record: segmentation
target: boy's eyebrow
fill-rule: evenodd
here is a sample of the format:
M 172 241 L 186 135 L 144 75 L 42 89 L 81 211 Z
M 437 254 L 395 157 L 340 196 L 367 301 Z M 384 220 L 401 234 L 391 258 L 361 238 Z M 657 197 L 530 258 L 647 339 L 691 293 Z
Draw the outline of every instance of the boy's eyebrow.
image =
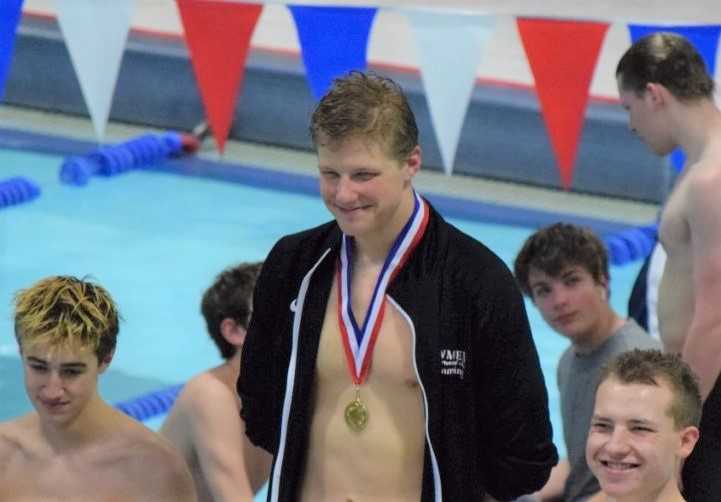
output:
M 633 419 L 629 420 L 629 423 L 633 425 L 655 425 L 653 421 L 648 420 L 644 419 Z
M 87 367 L 87 363 L 77 362 L 71 362 L 67 363 L 62 363 L 60 366 L 65 369 L 83 369 Z
M 629 419 L 628 422 L 631 425 L 643 425 L 648 426 L 655 425 L 654 421 L 640 418 L 635 419 Z M 599 415 L 595 414 L 592 417 L 592 421 L 611 422 L 609 418 Z
M 584 269 L 579 265 L 570 265 L 561 271 L 556 275 L 547 274 L 550 278 L 549 280 L 541 279 L 533 281 L 529 280 L 529 286 L 532 287 L 536 285 L 545 285 L 555 279 L 562 279 L 568 276 L 574 274 L 579 273 Z
M 82 362 L 70 362 L 66 363 L 62 363 L 59 367 L 66 369 L 85 369 L 87 366 L 87 364 Z M 27 361 L 39 364 L 48 365 L 47 361 L 37 357 L 33 356 L 27 356 Z
M 561 272 L 560 276 L 563 277 L 577 273 L 582 270 L 580 266 L 569 266 Z

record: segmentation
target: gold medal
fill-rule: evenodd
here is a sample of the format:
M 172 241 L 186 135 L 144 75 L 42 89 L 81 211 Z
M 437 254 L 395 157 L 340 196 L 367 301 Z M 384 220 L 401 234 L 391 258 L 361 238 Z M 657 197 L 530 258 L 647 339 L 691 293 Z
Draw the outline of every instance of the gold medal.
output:
M 359 389 L 356 389 L 356 398 L 346 406 L 344 414 L 346 423 L 351 430 L 355 432 L 360 432 L 364 430 L 367 425 L 369 418 L 369 413 L 365 404 L 361 401 Z

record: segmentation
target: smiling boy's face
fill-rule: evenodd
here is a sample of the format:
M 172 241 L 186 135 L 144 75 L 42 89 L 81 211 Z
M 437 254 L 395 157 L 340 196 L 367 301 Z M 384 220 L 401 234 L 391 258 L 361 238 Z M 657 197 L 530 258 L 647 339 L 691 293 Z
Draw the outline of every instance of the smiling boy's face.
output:
M 680 462 L 691 453 L 699 432 L 695 427 L 677 428 L 669 412 L 674 396 L 668 383 L 660 378 L 659 385 L 631 384 L 624 383 L 611 376 L 598 387 L 592 420 L 587 442 L 586 457 L 589 467 L 599 481 L 603 492 L 618 501 L 629 500 L 656 500 L 662 495 L 677 490 Z
M 106 369 L 110 362 L 104 362 L 99 365 L 95 352 L 90 348 L 49 347 L 42 344 L 33 344 L 22 350 L 25 384 L 27 394 L 42 421 L 60 425 L 72 423 L 83 411 L 91 400 L 97 396 L 97 385 L 98 375 Z
M 318 154 L 320 181 L 320 192 L 326 206 L 335 218 L 342 231 L 357 238 L 382 235 L 390 228 L 402 228 L 408 217 L 402 209 L 408 206 L 413 207 L 413 197 L 411 193 L 411 181 L 420 167 L 421 157 L 420 148 L 416 147 L 405 161 L 400 161 L 388 155 L 383 146 L 371 140 L 360 137 L 351 137 L 337 144 L 318 145 Z

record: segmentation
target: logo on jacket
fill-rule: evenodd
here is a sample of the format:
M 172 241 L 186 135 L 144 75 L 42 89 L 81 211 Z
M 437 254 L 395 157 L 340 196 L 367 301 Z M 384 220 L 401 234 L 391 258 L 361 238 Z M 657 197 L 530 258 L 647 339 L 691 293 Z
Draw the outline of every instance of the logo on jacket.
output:
M 463 380 L 466 360 L 466 352 L 463 350 L 459 350 L 441 349 L 441 375 L 456 376 Z

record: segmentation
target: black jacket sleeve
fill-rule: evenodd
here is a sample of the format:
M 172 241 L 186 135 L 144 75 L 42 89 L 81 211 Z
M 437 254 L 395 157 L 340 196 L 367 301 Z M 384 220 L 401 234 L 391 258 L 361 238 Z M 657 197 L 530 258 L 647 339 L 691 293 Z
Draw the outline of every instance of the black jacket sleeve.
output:
M 547 391 L 538 356 L 532 337 L 522 296 L 512 276 L 505 265 L 500 264 L 485 280 L 491 287 L 483 288 L 477 299 L 479 337 L 476 344 L 477 357 L 484 361 L 478 388 L 486 397 L 480 400 L 484 404 L 479 416 L 486 422 L 479 446 L 479 453 L 484 459 L 484 482 L 487 492 L 498 500 L 504 501 L 537 491 L 545 484 L 552 468 L 558 461 L 558 454 L 552 440 Z
M 275 455 L 277 449 L 279 429 L 281 418 L 284 377 L 282 356 L 284 339 L 290 336 L 282 327 L 290 325 L 285 320 L 288 316 L 289 307 L 291 299 L 286 297 L 287 281 L 283 271 L 284 256 L 282 240 L 273 247 L 264 263 L 256 284 L 253 300 L 253 312 L 242 350 L 240 374 L 237 383 L 237 389 L 241 402 L 241 416 L 245 422 L 246 434 L 252 443 Z

